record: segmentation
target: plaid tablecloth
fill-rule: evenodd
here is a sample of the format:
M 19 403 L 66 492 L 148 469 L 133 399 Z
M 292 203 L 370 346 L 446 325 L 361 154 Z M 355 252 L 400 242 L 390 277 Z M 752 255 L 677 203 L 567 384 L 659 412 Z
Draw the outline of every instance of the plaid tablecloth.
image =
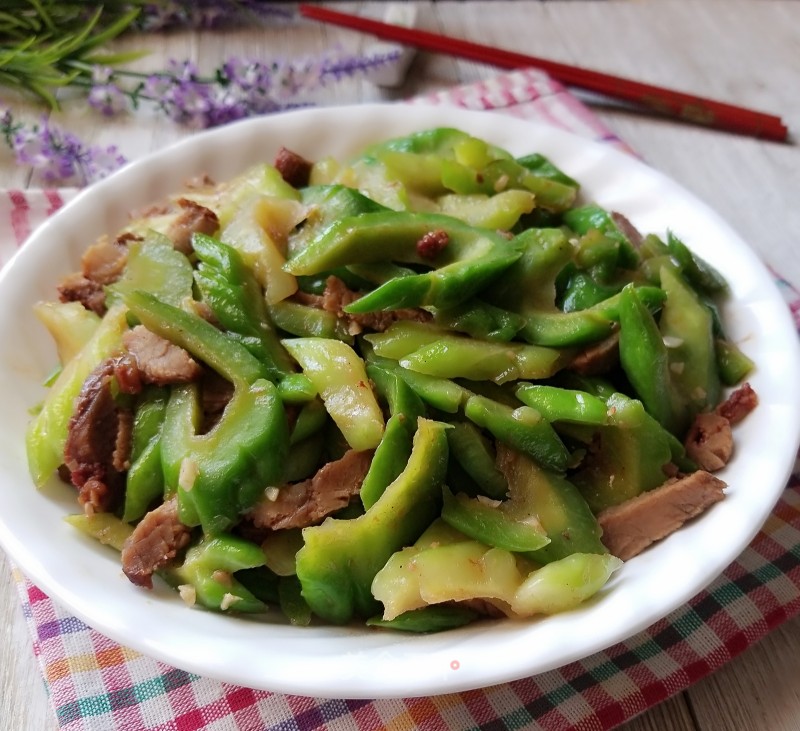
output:
M 438 731 L 521 729 L 601 731 L 614 727 L 684 689 L 715 670 L 800 610 L 800 480 L 795 474 L 762 531 L 721 577 L 687 604 L 639 634 L 600 653 L 537 676 L 481 690 L 429 698 L 378 700 L 328 700 L 284 695 L 233 686 L 176 669 L 121 646 L 86 626 L 15 571 L 23 609 L 58 723 L 64 730 L 107 731 L 287 731 L 291 730 L 374 731 L 380 729 Z M 544 121 L 624 150 L 630 150 L 583 105 L 545 74 L 530 70 L 505 74 L 488 81 L 445 91 L 419 99 L 419 103 L 448 103 L 476 109 L 498 109 L 517 116 Z M 0 196 L 0 264 L 5 262 L 39 222 L 58 209 L 75 191 L 1 191 Z M 800 297 L 790 285 L 775 276 L 800 327 Z

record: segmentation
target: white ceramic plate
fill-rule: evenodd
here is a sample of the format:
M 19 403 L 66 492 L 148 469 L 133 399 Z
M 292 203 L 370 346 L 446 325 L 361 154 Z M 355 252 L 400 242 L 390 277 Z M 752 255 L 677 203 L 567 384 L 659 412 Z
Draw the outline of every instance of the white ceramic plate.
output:
M 440 107 L 367 105 L 304 111 L 250 121 L 204 133 L 133 164 L 85 192 L 40 228 L 0 278 L 0 389 L 4 436 L 0 444 L 0 540 L 8 553 L 38 586 L 90 625 L 123 644 L 184 669 L 226 681 L 269 690 L 322 697 L 392 697 L 439 694 L 495 684 L 545 671 L 596 652 L 645 628 L 695 595 L 732 562 L 760 528 L 781 492 L 794 461 L 800 429 L 800 359 L 795 331 L 779 292 L 757 257 L 717 215 L 667 178 L 621 153 L 560 131 L 503 116 Z M 23 439 L 29 408 L 44 396 L 41 381 L 56 361 L 53 346 L 30 310 L 36 300 L 53 298 L 59 277 L 76 268 L 83 248 L 101 234 L 117 231 L 130 211 L 180 189 L 184 180 L 203 171 L 222 181 L 259 160 L 271 161 L 282 144 L 312 159 L 327 155 L 343 158 L 372 141 L 444 124 L 459 127 L 519 154 L 541 151 L 583 184 L 583 197 L 624 213 L 643 231 L 664 234 L 669 227 L 728 277 L 733 297 L 723 311 L 733 337 L 758 364 L 750 381 L 760 396 L 761 406 L 736 429 L 737 454 L 721 475 L 729 484 L 727 499 L 693 523 L 623 566 L 598 598 L 573 612 L 529 622 L 488 622 L 432 636 L 415 636 L 350 627 L 291 628 L 277 619 L 253 620 L 188 609 L 175 593 L 162 587 L 150 592 L 134 587 L 122 574 L 116 553 L 82 536 L 61 519 L 77 509 L 74 491 L 55 480 L 40 492 L 33 487 L 26 468 Z

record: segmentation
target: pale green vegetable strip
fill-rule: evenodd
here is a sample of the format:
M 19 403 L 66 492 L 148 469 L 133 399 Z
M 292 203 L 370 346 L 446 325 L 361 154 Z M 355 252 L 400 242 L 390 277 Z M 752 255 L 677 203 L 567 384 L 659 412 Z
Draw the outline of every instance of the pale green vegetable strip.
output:
M 478 194 L 472 195 L 446 195 L 439 198 L 438 202 L 442 213 L 458 218 L 471 225 L 486 228 L 505 230 L 511 229 L 523 214 L 533 211 L 535 197 L 530 191 L 516 190 L 508 190 L 492 196 Z
M 125 269 L 121 278 L 107 288 L 109 306 L 132 292 L 139 290 L 147 291 L 161 301 L 176 307 L 182 307 L 185 300 L 192 298 L 193 270 L 190 261 L 184 254 L 175 249 L 170 239 L 149 230 L 143 242 L 134 242 L 129 245 L 129 252 Z
M 338 340 L 322 338 L 295 338 L 280 341 L 300 365 L 304 373 L 317 389 L 328 412 L 341 431 L 350 446 L 357 450 L 372 449 L 379 445 L 384 429 L 384 417 L 369 383 L 364 363 L 351 347 Z
M 67 364 L 86 344 L 92 337 L 100 323 L 100 317 L 92 311 L 86 309 L 80 302 L 38 302 L 34 307 L 34 313 L 41 323 L 45 326 L 55 342 L 60 362 L 62 366 Z
M 97 540 L 102 544 L 121 551 L 126 540 L 133 533 L 133 527 L 111 513 L 96 513 L 92 515 L 87 515 L 82 513 L 65 516 L 64 520 L 83 533 Z
M 609 554 L 602 555 L 596 554 L 575 553 L 557 561 L 548 564 L 529 575 L 518 589 L 510 602 L 512 610 L 523 618 L 537 614 L 553 614 L 574 608 L 593 595 L 605 585 L 612 573 L 622 566 L 621 560 Z
M 417 559 L 416 568 L 420 575 L 420 595 L 428 605 L 451 600 L 466 600 L 474 598 L 482 598 L 503 600 L 512 594 L 521 583 L 523 576 L 512 553 L 503 549 L 491 548 L 474 540 L 461 543 L 428 549 Z
M 291 576 L 296 575 L 296 554 L 303 545 L 303 539 L 301 529 L 297 528 L 271 531 L 262 542 L 261 547 L 264 552 L 266 567 L 279 576 Z
M 26 448 L 30 473 L 37 487 L 43 486 L 57 468 L 62 464 L 69 423 L 73 410 L 74 400 L 78 395 L 85 380 L 95 367 L 120 347 L 122 334 L 127 329 L 126 310 L 123 306 L 114 306 L 104 317 L 93 336 L 84 347 L 65 367 L 47 395 L 40 411 L 31 422 L 26 433 Z
M 372 590 L 375 597 L 384 604 L 384 620 L 390 620 L 407 611 L 445 602 L 475 599 L 495 600 L 511 616 L 526 617 L 559 612 L 574 608 L 599 591 L 622 562 L 614 556 L 576 553 L 540 568 L 527 563 L 509 551 L 489 547 L 477 541 L 463 540 L 454 543 L 423 547 L 413 546 L 393 554 L 373 581 Z
M 241 175 L 221 186 L 219 193 L 215 195 L 216 200 L 201 203 L 215 210 L 218 216 L 221 228 L 225 228 L 247 200 L 258 194 L 291 200 L 299 201 L 300 195 L 292 186 L 285 182 L 275 167 L 271 165 L 260 163 L 248 169 Z
M 305 208 L 295 200 L 287 200 L 265 196 L 258 196 L 248 202 L 231 217 L 230 222 L 220 231 L 219 238 L 238 251 L 247 267 L 251 269 L 262 288 L 267 304 L 275 304 L 297 292 L 297 279 L 282 268 L 285 263 L 285 237 L 292 228 L 303 219 Z

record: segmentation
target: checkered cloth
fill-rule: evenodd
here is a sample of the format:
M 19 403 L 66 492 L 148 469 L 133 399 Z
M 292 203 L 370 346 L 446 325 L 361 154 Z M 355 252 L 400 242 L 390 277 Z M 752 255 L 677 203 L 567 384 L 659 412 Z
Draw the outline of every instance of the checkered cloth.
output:
M 199 731 L 278 731 L 324 729 L 331 731 L 417 728 L 432 731 L 497 730 L 507 728 L 552 731 L 601 731 L 612 728 L 677 693 L 712 672 L 800 610 L 800 480 L 795 475 L 760 533 L 738 559 L 705 591 L 661 621 L 624 642 L 582 660 L 541 675 L 485 689 L 430 698 L 382 700 L 327 700 L 277 694 L 233 686 L 172 668 L 115 643 L 76 619 L 16 572 L 23 608 L 58 722 L 63 729 L 73 731 Z M 542 120 L 626 150 L 625 145 L 559 85 L 537 71 L 519 71 L 488 81 L 424 97 L 423 102 L 453 103 L 474 109 L 500 109 L 519 116 Z M 5 262 L 15 246 L 22 243 L 32 228 L 55 210 L 72 192 L 66 191 L 0 191 L 0 247 L 0 262 Z M 800 327 L 800 296 L 787 282 L 778 281 Z

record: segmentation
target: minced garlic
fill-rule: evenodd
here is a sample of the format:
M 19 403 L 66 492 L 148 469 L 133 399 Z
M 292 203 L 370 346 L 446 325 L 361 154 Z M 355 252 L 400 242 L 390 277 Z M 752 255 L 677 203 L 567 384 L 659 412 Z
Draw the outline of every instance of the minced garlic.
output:
M 178 481 L 179 487 L 188 492 L 193 488 L 195 481 L 199 474 L 199 468 L 197 464 L 193 459 L 187 457 L 182 460 L 180 467 Z
M 237 602 L 241 601 L 241 597 L 235 595 L 230 593 L 225 593 L 220 604 L 220 609 L 224 611 L 228 609 Z
M 196 590 L 194 586 L 188 584 L 178 585 L 178 593 L 187 606 L 191 607 L 195 605 L 196 601 Z

